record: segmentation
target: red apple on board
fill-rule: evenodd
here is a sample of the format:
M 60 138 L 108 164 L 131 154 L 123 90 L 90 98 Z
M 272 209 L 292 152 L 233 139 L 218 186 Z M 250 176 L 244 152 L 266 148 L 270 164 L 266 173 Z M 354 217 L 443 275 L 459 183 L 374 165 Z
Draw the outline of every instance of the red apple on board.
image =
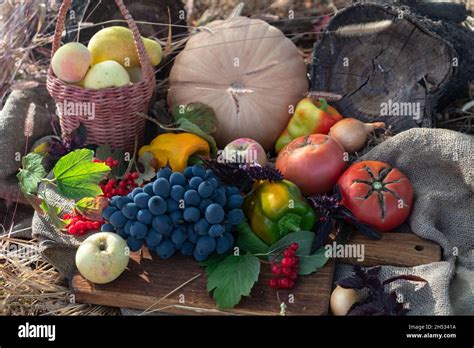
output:
M 319 134 L 314 134 L 307 136 L 303 136 L 295 139 L 284 147 L 279 154 L 276 161 L 276 168 L 283 174 L 284 178 L 296 184 L 301 190 L 305 196 L 309 196 L 329 192 L 336 183 L 338 179 L 346 167 L 345 156 L 345 151 L 339 142 L 327 135 Z

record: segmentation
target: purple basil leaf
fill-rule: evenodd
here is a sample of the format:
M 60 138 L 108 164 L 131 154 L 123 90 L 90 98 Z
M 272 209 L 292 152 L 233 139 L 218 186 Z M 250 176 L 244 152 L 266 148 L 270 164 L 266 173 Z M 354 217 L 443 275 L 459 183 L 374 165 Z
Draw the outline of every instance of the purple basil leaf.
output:
M 374 276 L 378 277 L 380 272 L 381 268 L 380 266 L 377 266 L 373 267 L 367 270 L 367 274 L 370 276 Z
M 376 302 L 366 302 L 368 303 L 357 304 L 357 303 L 353 305 L 347 314 L 349 316 L 368 316 L 385 315 L 384 311 L 380 308 L 378 307 Z
M 428 281 L 425 279 L 421 277 L 414 275 L 398 275 L 400 276 L 395 276 L 384 281 L 383 281 L 382 285 L 385 285 L 400 279 L 405 280 L 419 282 L 423 282 L 427 283 Z
M 311 249 L 311 253 L 312 253 L 322 247 L 325 243 L 328 237 L 332 230 L 332 221 L 328 219 L 327 219 L 320 223 L 318 228 L 316 232 L 316 235 L 313 241 L 313 244 Z
M 397 300 L 397 293 L 393 291 L 394 292 L 392 292 L 388 294 L 384 293 L 383 298 L 384 307 L 385 307 L 389 315 L 396 315 L 397 313 L 397 308 L 399 304 Z
M 366 224 L 359 222 L 354 222 L 355 225 L 357 229 L 357 231 L 365 235 L 371 239 L 376 240 L 380 240 L 382 237 L 382 235 L 375 229 Z
M 354 277 L 348 277 L 336 282 L 336 285 L 338 285 L 344 288 L 350 288 L 359 290 L 364 288 L 367 286 L 366 285 L 362 279 L 358 277 L 352 276 Z

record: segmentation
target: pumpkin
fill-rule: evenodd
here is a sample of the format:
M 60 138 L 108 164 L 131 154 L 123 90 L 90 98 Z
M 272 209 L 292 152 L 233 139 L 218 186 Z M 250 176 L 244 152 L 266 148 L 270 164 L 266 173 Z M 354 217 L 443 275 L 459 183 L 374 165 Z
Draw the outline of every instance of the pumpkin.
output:
M 251 138 L 257 141 L 268 151 L 272 148 L 277 138 L 287 125 L 291 115 L 291 105 L 295 105 L 308 91 L 308 81 L 306 75 L 306 65 L 297 48 L 280 30 L 261 20 L 244 17 L 236 17 L 229 20 L 216 20 L 190 37 L 184 49 L 177 57 L 170 74 L 170 88 L 168 94 L 168 106 L 184 105 L 194 102 L 201 102 L 213 108 L 218 121 L 217 129 L 214 134 L 217 144 L 221 147 L 237 138 Z

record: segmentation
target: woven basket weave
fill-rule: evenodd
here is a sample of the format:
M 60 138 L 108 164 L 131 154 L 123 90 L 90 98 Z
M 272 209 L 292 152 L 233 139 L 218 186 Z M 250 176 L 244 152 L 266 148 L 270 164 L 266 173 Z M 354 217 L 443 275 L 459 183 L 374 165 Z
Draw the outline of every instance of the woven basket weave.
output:
M 79 115 L 68 112 L 59 114 L 62 136 L 67 136 L 82 123 L 87 131 L 87 143 L 96 145 L 107 144 L 113 148 L 134 151 L 136 138 L 138 146 L 142 145 L 144 133 L 145 121 L 142 117 L 138 116 L 137 112 L 147 112 L 150 99 L 154 91 L 156 83 L 153 68 L 151 64 L 136 24 L 124 4 L 122 0 L 114 0 L 133 34 L 134 40 L 143 74 L 143 80 L 124 87 L 99 89 L 101 90 L 87 89 L 65 83 L 55 76 L 50 65 L 48 72 L 47 81 L 47 90 L 58 105 L 93 105 L 95 112 L 93 118 L 83 114 Z M 60 46 L 62 34 L 66 15 L 70 7 L 72 0 L 64 0 L 60 8 L 52 48 L 52 57 Z M 91 103 L 89 104 L 77 104 L 79 103 Z

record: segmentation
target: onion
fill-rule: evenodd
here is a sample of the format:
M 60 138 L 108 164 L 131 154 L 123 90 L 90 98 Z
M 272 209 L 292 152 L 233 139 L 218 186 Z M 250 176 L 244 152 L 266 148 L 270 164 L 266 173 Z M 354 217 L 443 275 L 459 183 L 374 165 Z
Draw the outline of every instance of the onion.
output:
M 352 118 L 344 118 L 333 125 L 330 129 L 329 135 L 339 141 L 344 148 L 347 152 L 352 153 L 356 151 L 361 149 L 364 145 L 367 139 L 368 134 L 375 129 L 381 128 L 385 127 L 385 123 L 381 122 L 369 123 L 364 123 L 359 120 Z
M 354 289 L 348 288 L 344 288 L 338 285 L 334 290 L 331 295 L 330 302 L 330 306 L 332 314 L 337 316 L 341 316 L 346 315 L 348 311 L 352 305 L 360 300 L 358 293 Z

